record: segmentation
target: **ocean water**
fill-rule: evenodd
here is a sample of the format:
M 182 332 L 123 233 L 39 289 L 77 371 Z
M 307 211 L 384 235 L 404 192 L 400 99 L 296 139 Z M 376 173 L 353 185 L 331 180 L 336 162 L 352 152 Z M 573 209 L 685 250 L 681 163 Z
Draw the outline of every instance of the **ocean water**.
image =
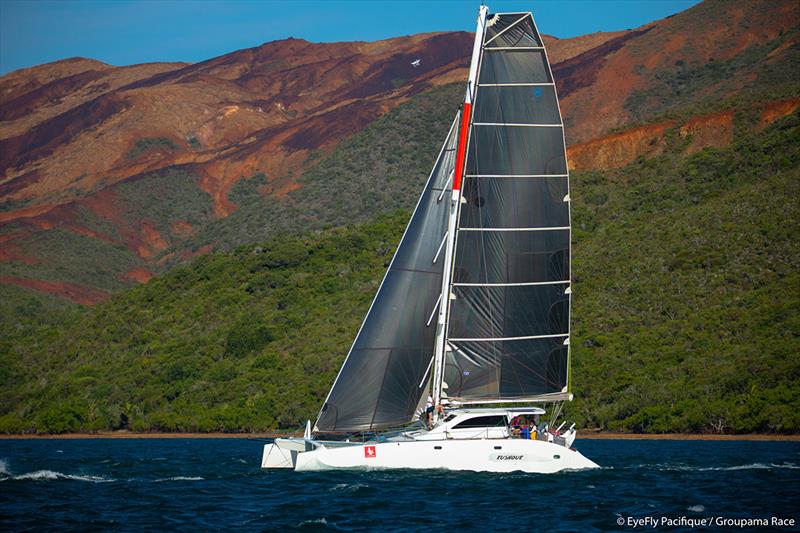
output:
M 581 452 L 604 467 L 599 470 L 542 475 L 401 471 L 301 473 L 259 470 L 263 441 L 243 439 L 174 439 L 0 440 L 0 530 L 159 530 L 182 531 L 213 530 L 240 531 L 307 530 L 311 531 L 400 530 L 562 531 L 653 530 L 797 530 L 800 517 L 800 442 L 662 441 L 577 440 Z M 744 523 L 741 519 L 794 520 L 795 527 Z M 700 519 L 711 520 L 709 527 L 698 526 Z

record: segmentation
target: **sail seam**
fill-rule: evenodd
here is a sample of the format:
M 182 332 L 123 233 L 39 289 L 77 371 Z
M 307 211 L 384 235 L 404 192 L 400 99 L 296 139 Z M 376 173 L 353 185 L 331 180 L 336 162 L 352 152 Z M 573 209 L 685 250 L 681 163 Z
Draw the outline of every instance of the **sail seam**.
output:
M 570 284 L 570 280 L 560 280 L 558 281 L 530 282 L 493 283 L 453 283 L 453 286 L 470 287 L 504 287 L 527 286 Z
M 508 82 L 504 83 L 479 83 L 478 86 L 481 87 L 507 87 L 505 86 L 514 87 L 526 87 L 547 86 L 551 86 L 555 85 L 554 82 Z
M 491 232 L 495 231 L 499 232 L 518 231 L 549 231 L 568 230 L 571 228 L 568 226 L 561 226 L 557 227 L 544 227 L 522 228 L 479 228 L 463 227 L 459 228 L 459 231 L 468 231 Z
M 543 51 L 545 47 L 538 46 L 540 47 L 516 47 L 513 46 L 509 47 L 488 47 L 483 50 L 488 51 L 493 51 L 491 52 L 498 51 Z
M 521 123 L 497 123 L 495 122 L 491 123 L 487 122 L 485 123 L 481 123 L 475 122 L 472 126 L 486 126 L 519 127 L 563 127 L 563 124 L 559 123 L 533 123 L 529 124 Z
M 468 174 L 464 176 L 467 178 L 540 178 L 559 177 L 564 178 L 568 177 L 568 174 L 519 174 L 515 175 L 503 174 Z
M 503 341 L 526 340 L 530 340 L 568 337 L 570 333 L 564 333 L 562 334 L 554 334 L 530 336 L 504 337 L 480 338 L 449 338 L 447 342 L 490 342 Z

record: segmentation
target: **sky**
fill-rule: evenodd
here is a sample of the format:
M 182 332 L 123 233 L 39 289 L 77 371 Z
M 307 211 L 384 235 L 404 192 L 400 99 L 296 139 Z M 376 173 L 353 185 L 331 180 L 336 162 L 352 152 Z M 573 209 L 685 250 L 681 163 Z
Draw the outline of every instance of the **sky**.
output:
M 26 67 L 75 56 L 87 57 L 118 66 L 152 61 L 178 61 L 195 62 L 290 36 L 316 42 L 375 40 L 424 32 L 462 30 L 473 31 L 480 0 L 420 1 L 357 1 L 283 0 L 279 1 L 117 0 L 0 0 L 0 74 Z M 563 38 L 595 32 L 633 28 L 684 10 L 699 0 L 493 0 L 488 2 L 492 11 L 532 11 L 541 32 Z

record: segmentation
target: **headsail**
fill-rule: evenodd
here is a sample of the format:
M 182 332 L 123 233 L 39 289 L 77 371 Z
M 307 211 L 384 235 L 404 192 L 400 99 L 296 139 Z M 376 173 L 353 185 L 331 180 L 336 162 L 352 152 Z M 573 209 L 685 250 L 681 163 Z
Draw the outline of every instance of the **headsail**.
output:
M 434 315 L 437 310 L 442 282 L 443 246 L 448 220 L 448 203 L 451 193 L 451 178 L 455 162 L 456 117 L 393 259 L 352 347 L 317 419 L 314 431 L 326 433 L 370 431 L 404 424 L 410 421 L 422 395 L 427 393 L 428 374 L 431 368 L 436 330 Z
M 489 15 L 484 33 L 475 94 L 456 239 L 448 320 L 444 379 L 449 397 L 465 403 L 542 398 L 559 398 L 567 396 L 570 298 L 570 224 L 568 180 L 563 127 L 552 76 L 543 45 L 530 13 Z

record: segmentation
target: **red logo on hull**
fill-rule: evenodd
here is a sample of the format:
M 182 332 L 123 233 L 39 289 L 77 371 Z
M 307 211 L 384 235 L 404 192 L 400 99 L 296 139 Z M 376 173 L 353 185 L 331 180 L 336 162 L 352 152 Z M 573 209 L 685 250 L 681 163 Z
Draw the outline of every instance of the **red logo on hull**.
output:
M 376 456 L 376 450 L 375 446 L 365 446 L 364 449 L 364 456 L 367 458 L 375 458 Z

